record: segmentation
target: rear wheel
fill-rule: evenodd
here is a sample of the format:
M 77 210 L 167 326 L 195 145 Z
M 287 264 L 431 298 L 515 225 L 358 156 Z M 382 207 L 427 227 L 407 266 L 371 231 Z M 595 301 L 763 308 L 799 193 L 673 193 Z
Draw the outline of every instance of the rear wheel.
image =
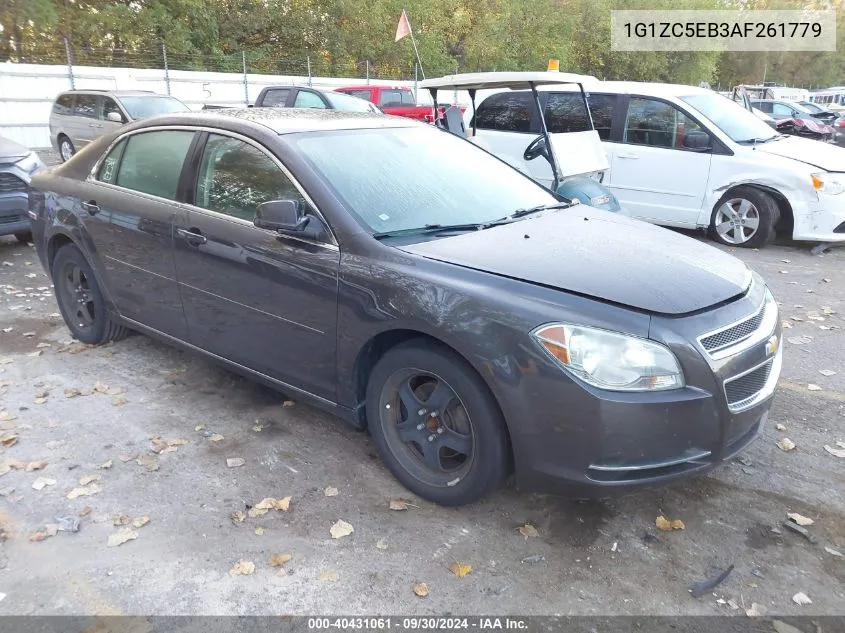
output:
M 491 395 L 477 373 L 461 359 L 442 347 L 426 341 L 413 341 L 394 348 L 386 353 L 372 371 L 367 390 L 367 417 L 369 430 L 384 462 L 398 480 L 419 496 L 443 505 L 456 506 L 476 501 L 502 484 L 509 468 L 508 440 L 503 417 Z
M 726 245 L 757 248 L 762 247 L 771 236 L 779 215 L 777 203 L 769 194 L 750 187 L 737 187 L 724 195 L 715 205 L 711 219 L 710 234 L 715 241 Z
M 18 242 L 25 244 L 29 244 L 32 240 L 32 233 L 27 231 L 28 232 L 23 232 L 15 233 L 14 235 Z
M 60 248 L 55 257 L 51 271 L 57 299 L 60 311 L 73 336 L 84 343 L 99 344 L 122 338 L 128 333 L 125 328 L 113 322 L 108 314 L 103 296 L 92 269 L 82 253 L 76 246 L 70 244 Z
M 72 143 L 68 137 L 62 134 L 58 138 L 59 151 L 62 161 L 65 162 L 69 160 L 75 153 L 75 149 Z

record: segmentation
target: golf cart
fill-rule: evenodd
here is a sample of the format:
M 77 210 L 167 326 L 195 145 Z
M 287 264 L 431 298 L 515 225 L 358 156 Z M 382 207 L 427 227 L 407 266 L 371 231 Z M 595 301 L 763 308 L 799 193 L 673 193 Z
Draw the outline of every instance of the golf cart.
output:
M 582 84 L 596 81 L 594 77 L 558 72 L 487 72 L 459 74 L 421 81 L 420 88 L 429 90 L 437 112 L 439 91 L 467 90 L 473 107 L 467 113 L 472 128 L 470 134 L 458 108 L 450 108 L 435 122 L 449 131 L 464 137 L 537 180 L 562 197 L 608 211 L 619 212 L 620 207 L 616 197 L 600 183 L 604 173 L 610 167 L 589 111 L 588 97 Z M 541 133 L 525 145 L 525 140 L 531 136 L 519 131 L 477 130 L 476 100 L 480 95 L 484 100 L 507 90 L 530 90 Z M 576 87 L 584 105 L 588 129 L 574 132 L 550 133 L 537 87 L 552 84 L 568 84 Z M 551 181 L 531 173 L 527 163 L 543 156 L 551 168 Z M 508 145 L 517 144 L 516 154 L 502 148 L 502 142 L 506 135 Z M 490 141 L 494 141 L 499 147 L 493 147 Z

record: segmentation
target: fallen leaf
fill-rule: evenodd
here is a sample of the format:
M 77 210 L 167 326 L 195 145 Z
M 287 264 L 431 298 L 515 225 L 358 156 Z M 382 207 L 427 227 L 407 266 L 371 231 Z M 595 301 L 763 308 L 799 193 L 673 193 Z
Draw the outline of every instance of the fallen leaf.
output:
M 115 406 L 122 406 L 128 403 L 128 400 L 122 396 L 115 396 L 112 400 L 112 405 Z
M 268 562 L 270 566 L 277 567 L 282 566 L 291 560 L 292 560 L 292 555 L 288 554 L 274 554 L 269 557 Z
M 343 520 L 339 520 L 331 526 L 330 531 L 331 537 L 334 539 L 338 539 L 349 535 L 353 533 L 354 529 L 352 525 L 347 522 Z
M 784 451 L 789 451 L 793 450 L 796 446 L 789 438 L 783 438 L 776 442 L 777 446 Z
M 413 593 L 419 597 L 425 597 L 429 595 L 429 591 L 427 583 L 414 583 L 412 587 Z
M 814 340 L 809 337 L 805 336 L 799 336 L 797 337 L 791 337 L 787 338 L 788 342 L 795 345 L 802 345 L 810 343 Z
M 527 523 L 519 527 L 519 531 L 526 539 L 530 537 L 538 537 L 539 533 L 533 525 Z
M 33 402 L 38 405 L 44 404 L 47 402 L 47 398 L 43 397 L 39 397 L 41 398 L 35 398 Z
M 101 465 L 98 467 L 101 469 L 111 469 L 113 465 L 113 462 L 110 458 L 109 460 L 105 462 Z
M 243 466 L 245 463 L 245 459 L 241 458 L 227 458 L 226 463 L 228 468 L 233 468 Z
M 291 407 L 295 405 L 295 402 L 292 400 L 285 400 L 283 403 L 283 407 Z
M 255 565 L 253 562 L 245 560 L 239 560 L 229 572 L 230 576 L 250 575 L 254 573 L 255 569 Z
M 107 389 L 106 388 L 105 394 L 108 395 L 115 396 L 121 394 L 123 391 L 123 389 L 119 387 L 111 387 Z
M 829 278 L 824 278 L 821 280 L 825 283 L 830 283 L 831 281 L 831 279 Z
M 132 520 L 132 524 L 134 528 L 138 528 L 139 529 L 143 527 L 150 522 L 150 517 L 145 515 Z
M 337 488 L 333 487 L 326 487 L 324 490 L 324 496 L 329 497 L 339 496 L 339 492 Z
M 269 427 L 269 425 L 266 426 L 262 424 L 257 424 L 252 427 L 252 431 L 257 432 L 262 432 L 264 429 Z
M 265 515 L 270 510 L 267 508 L 256 508 L 254 507 L 249 509 L 247 514 L 251 518 L 256 518 Z
M 187 439 L 178 438 L 180 439 L 175 439 L 167 440 L 167 445 L 170 447 L 175 447 L 187 445 L 189 443 Z
M 819 373 L 824 376 L 827 377 L 833 376 L 837 374 L 837 372 L 832 370 L 826 369 L 821 369 L 823 370 L 819 370 Z
M 801 526 L 806 526 L 814 524 L 814 520 L 808 517 L 802 515 L 798 513 L 787 513 L 787 517 L 791 520 L 797 524 Z
M 153 438 L 151 441 L 151 449 L 154 453 L 159 454 L 163 451 L 168 448 L 168 444 L 166 441 L 159 438 Z
M 376 548 L 381 549 L 379 550 L 384 550 L 388 549 L 388 544 L 386 540 L 384 539 L 379 539 L 376 543 Z
M 776 633 L 803 633 L 802 630 L 779 620 L 772 620 L 772 626 Z
M 6 410 L 2 410 L 4 411 L 0 411 L 0 421 L 10 421 L 14 420 L 18 417 L 16 416 L 11 414 Z
M 223 435 L 215 433 L 216 434 L 211 435 L 208 439 L 213 442 L 218 442 L 224 439 L 225 439 Z
M 143 455 L 137 458 L 136 463 L 144 467 L 151 472 L 159 470 L 160 465 L 158 459 L 153 455 Z
M 786 427 L 785 425 L 781 423 L 777 423 L 776 425 L 776 429 L 779 431 L 786 431 Z
M 77 397 L 81 395 L 81 391 L 79 389 L 75 388 L 69 388 L 71 389 L 66 389 L 64 390 L 64 394 L 66 398 L 72 398 Z
M 290 496 L 279 499 L 271 498 L 266 498 L 254 506 L 255 509 L 264 510 L 274 509 L 287 512 L 291 501 L 291 496 Z
M 39 349 L 27 354 L 28 357 L 38 357 L 42 355 L 43 351 Z
M 22 336 L 25 337 L 30 338 L 36 336 L 36 332 L 32 331 L 30 331 L 22 333 Z
M 242 511 L 235 511 L 230 514 L 231 520 L 235 522 L 243 522 L 246 518 L 247 514 Z
M 134 453 L 123 454 L 119 455 L 119 457 L 120 461 L 124 462 L 124 463 L 135 460 L 139 457 L 137 452 Z
M 815 384 L 810 383 L 809 385 L 808 383 L 807 389 L 810 391 L 821 391 L 822 389 L 821 387 Z
M 138 532 L 128 528 L 121 528 L 108 537 L 107 547 L 117 547 L 131 540 L 134 540 L 138 538 Z
M 334 582 L 339 579 L 339 573 L 336 571 L 328 571 L 322 572 L 319 576 L 319 581 L 325 581 Z
M 54 524 L 50 524 L 45 526 L 42 530 L 37 531 L 33 533 L 29 536 L 29 541 L 34 542 L 41 542 L 47 538 L 55 536 L 58 532 L 58 525 Z
M 113 518 L 113 526 L 125 526 L 129 524 L 131 520 L 129 516 L 125 515 L 121 515 Z
M 661 515 L 656 518 L 655 523 L 656 527 L 662 531 L 685 530 L 685 525 L 682 521 L 678 519 L 670 521 Z
M 792 601 L 799 605 L 805 605 L 812 604 L 812 600 L 803 592 L 799 592 L 792 596 Z
M 48 465 L 47 461 L 41 460 L 43 461 L 36 461 L 28 463 L 25 467 L 26 472 L 31 472 L 43 469 Z
M 19 435 L 14 433 L 7 433 L 0 437 L 0 444 L 1 444 L 7 447 L 10 447 L 17 443 L 18 439 L 19 439 Z
M 197 431 L 197 432 L 202 430 L 205 429 L 205 425 L 204 424 L 200 424 L 200 425 L 195 426 L 195 431 Z
M 470 564 L 458 563 L 457 562 L 450 565 L 449 569 L 452 573 L 458 577 L 464 577 L 472 572 L 472 567 Z
M 417 507 L 408 500 L 406 499 L 398 498 L 390 501 L 389 504 L 389 509 L 396 511 L 406 511 L 410 507 Z
M 787 329 L 791 328 L 793 327 L 791 323 L 788 321 L 782 321 L 782 328 Z
M 765 607 L 756 603 L 752 603 L 751 607 L 745 611 L 748 617 L 760 617 L 765 615 L 766 611 Z
M 86 486 L 91 483 L 101 480 L 102 474 L 90 474 L 83 477 L 79 479 L 79 486 Z
M 90 506 L 85 506 L 78 514 L 79 517 L 84 517 L 91 513 L 94 509 Z
M 80 487 L 74 488 L 68 493 L 67 498 L 70 499 L 75 499 L 81 496 L 90 496 L 98 493 L 102 491 L 101 487 L 95 484 L 91 484 L 85 487 Z
M 264 535 L 266 529 L 262 526 L 257 526 L 254 531 L 256 535 L 260 536 Z
M 845 448 L 841 449 L 835 448 L 828 445 L 824 445 L 824 450 L 830 454 L 836 457 L 841 458 L 845 458 Z
M 31 487 L 36 490 L 41 490 L 45 487 L 55 485 L 56 481 L 55 479 L 46 477 L 39 477 L 32 483 Z

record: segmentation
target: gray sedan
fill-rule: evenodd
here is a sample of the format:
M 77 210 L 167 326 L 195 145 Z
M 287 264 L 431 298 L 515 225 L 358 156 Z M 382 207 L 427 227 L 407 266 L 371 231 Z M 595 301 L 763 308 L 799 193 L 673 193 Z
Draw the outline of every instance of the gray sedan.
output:
M 0 235 L 14 235 L 21 242 L 26 243 L 31 239 L 29 218 L 27 217 L 29 185 L 32 175 L 44 165 L 36 153 L 9 139 L 0 137 Z
M 61 312 L 73 336 L 92 345 L 122 338 L 130 328 L 190 350 L 338 416 L 370 433 L 388 469 L 414 493 L 447 506 L 472 502 L 500 486 L 512 472 L 519 488 L 599 498 L 704 472 L 745 448 L 763 429 L 781 366 L 779 309 L 762 279 L 730 255 L 667 230 L 562 200 L 495 157 L 453 135 L 411 120 L 363 113 L 288 109 L 247 109 L 167 116 L 135 123 L 99 139 L 62 166 L 35 176 L 32 202 L 34 241 L 43 266 L 52 275 Z

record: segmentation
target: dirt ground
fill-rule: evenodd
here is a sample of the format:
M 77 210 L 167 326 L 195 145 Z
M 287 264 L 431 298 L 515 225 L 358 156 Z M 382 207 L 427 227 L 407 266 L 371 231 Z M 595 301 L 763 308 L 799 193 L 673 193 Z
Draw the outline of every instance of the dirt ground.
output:
M 383 468 L 367 436 L 330 417 L 234 375 L 202 359 L 137 334 L 115 345 L 91 348 L 72 343 L 33 248 L 0 237 L 0 444 L 0 460 L 11 469 L 0 477 L 0 614 L 371 614 L 384 613 L 738 615 L 753 607 L 770 615 L 845 615 L 845 557 L 845 491 L 845 460 L 824 450 L 845 441 L 845 248 L 814 257 L 805 246 L 777 245 L 758 251 L 733 250 L 766 278 L 782 306 L 782 318 L 789 323 L 782 376 L 765 435 L 739 457 L 702 478 L 608 502 L 581 503 L 507 489 L 472 507 L 448 510 L 411 497 Z M 265 499 L 291 497 L 289 508 L 238 521 L 230 518 Z M 733 564 L 736 568 L 721 585 L 696 600 L 687 589 Z M 816 544 L 782 526 L 789 511 L 809 517 Z M 79 531 L 50 533 L 48 526 L 67 516 L 79 518 Z M 654 527 L 658 515 L 682 520 L 686 529 L 663 532 Z M 333 540 L 329 530 L 341 518 L 355 528 L 350 535 Z M 254 574 L 230 575 L 239 560 L 254 563 Z M 472 572 L 459 578 L 448 569 L 454 563 L 471 564 Z M 389 510 L 390 500 L 410 499 L 407 510 Z M 275 553 L 292 556 L 281 568 L 268 562 Z M 775 443 L 787 436 L 797 447 L 787 453 Z M 428 597 L 415 596 L 414 583 L 427 583 Z M 813 603 L 798 606 L 792 597 L 802 591 Z M 529 522 L 538 535 L 525 537 L 518 529 Z M 138 536 L 110 548 L 109 539 Z M 245 460 L 242 466 L 227 467 L 230 457 Z

